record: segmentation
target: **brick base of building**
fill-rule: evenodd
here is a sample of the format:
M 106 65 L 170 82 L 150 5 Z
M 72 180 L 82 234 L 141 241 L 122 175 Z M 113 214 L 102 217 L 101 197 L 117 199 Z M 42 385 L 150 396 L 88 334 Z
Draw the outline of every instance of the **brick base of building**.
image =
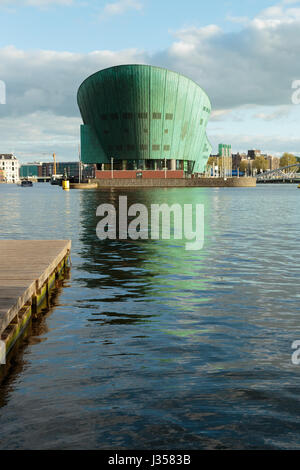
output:
M 184 171 L 182 170 L 121 170 L 112 170 L 114 171 L 108 170 L 103 171 L 95 170 L 95 178 L 100 180 L 101 179 L 137 179 L 135 178 L 142 179 L 157 179 L 184 178 Z
M 128 188 L 126 189 L 141 187 L 139 188 L 156 187 L 256 187 L 256 178 L 248 177 L 244 177 L 236 178 L 238 177 L 224 179 L 222 178 L 193 178 L 189 179 L 183 178 L 122 178 L 107 179 L 103 178 L 99 179 L 97 176 L 95 180 L 89 180 L 92 182 L 97 182 L 98 188 L 103 189 L 111 187 Z

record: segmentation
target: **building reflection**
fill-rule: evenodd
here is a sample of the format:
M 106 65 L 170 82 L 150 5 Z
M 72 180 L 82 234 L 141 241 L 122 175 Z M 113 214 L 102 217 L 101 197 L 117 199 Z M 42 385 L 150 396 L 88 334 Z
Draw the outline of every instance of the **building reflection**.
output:
M 89 288 L 93 290 L 93 297 L 103 304 L 114 303 L 115 307 L 119 313 L 124 312 L 124 303 L 126 303 L 127 313 L 130 308 L 135 310 L 137 304 L 130 303 L 130 301 L 159 305 L 159 310 L 144 304 L 140 310 L 142 319 L 149 311 L 158 313 L 161 308 L 170 306 L 176 309 L 188 309 L 191 290 L 201 295 L 201 290 L 205 290 L 205 280 L 202 274 L 202 267 L 207 264 L 206 246 L 210 243 L 209 221 L 211 194 L 205 189 L 169 189 L 86 191 L 82 191 L 80 200 L 81 206 L 81 232 L 80 239 L 83 249 L 81 255 L 83 262 L 81 268 L 84 275 L 80 280 Z M 150 213 L 151 204 L 161 204 L 165 203 L 171 205 L 179 202 L 182 207 L 186 204 L 205 204 L 205 240 L 204 249 L 197 251 L 186 251 L 185 246 L 186 240 L 130 240 L 98 240 L 96 233 L 96 226 L 101 218 L 96 216 L 97 207 L 101 204 L 106 203 L 112 204 L 116 209 L 118 219 L 119 195 L 128 197 L 128 208 L 133 204 L 140 203 L 145 205 Z

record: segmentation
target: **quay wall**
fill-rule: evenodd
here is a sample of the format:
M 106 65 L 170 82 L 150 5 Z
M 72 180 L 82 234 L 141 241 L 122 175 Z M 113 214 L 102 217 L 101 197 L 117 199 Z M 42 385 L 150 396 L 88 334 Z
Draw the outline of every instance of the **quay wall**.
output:
M 109 179 L 100 179 L 90 180 L 90 182 L 97 182 L 99 188 L 115 188 L 119 187 L 126 188 L 134 188 L 163 187 L 256 187 L 256 178 L 248 177 L 243 177 L 239 178 L 229 178 L 225 179 L 221 178 L 193 178 L 189 179 L 177 178 L 160 178 L 162 179 L 155 178 L 139 179 L 135 178 Z

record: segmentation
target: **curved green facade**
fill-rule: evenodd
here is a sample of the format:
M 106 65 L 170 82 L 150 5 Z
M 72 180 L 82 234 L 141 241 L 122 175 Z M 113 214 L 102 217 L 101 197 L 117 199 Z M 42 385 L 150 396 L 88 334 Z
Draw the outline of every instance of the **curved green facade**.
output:
M 211 152 L 211 146 L 206 135 L 206 127 L 211 108 L 208 96 L 195 82 L 180 74 L 162 68 L 145 65 L 121 65 L 102 70 L 88 77 L 81 85 L 78 91 L 78 103 L 84 124 L 81 128 L 81 158 L 83 163 L 110 163 L 111 158 L 125 162 L 125 167 L 127 162 L 166 161 L 173 161 L 173 169 L 179 168 L 180 162 L 189 163 L 192 172 L 202 172 Z

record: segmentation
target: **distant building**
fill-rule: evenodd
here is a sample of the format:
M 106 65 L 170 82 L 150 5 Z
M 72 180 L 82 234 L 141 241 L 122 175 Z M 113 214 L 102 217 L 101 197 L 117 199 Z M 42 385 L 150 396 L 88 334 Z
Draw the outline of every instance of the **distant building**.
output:
M 35 163 L 31 163 L 21 164 L 19 174 L 20 174 L 20 178 L 34 178 L 42 176 L 42 163 L 40 162 L 33 162 Z
M 206 174 L 212 176 L 223 177 L 232 176 L 232 160 L 231 145 L 219 144 L 218 149 L 218 154 L 211 154 L 208 160 L 206 168 Z
M 241 154 L 239 152 L 235 154 L 232 154 L 232 168 L 233 170 L 237 170 L 239 168 L 241 160 L 242 160 Z
M 218 149 L 219 149 L 218 154 L 220 156 L 226 157 L 230 157 L 232 156 L 231 145 L 223 144 L 219 144 Z
M 221 174 L 224 176 L 231 176 L 232 174 L 232 152 L 231 145 L 225 144 L 219 144 L 218 149 L 218 155 L 220 162 Z
M 245 153 L 240 153 L 232 154 L 232 169 L 237 171 L 240 167 L 242 161 L 247 161 L 247 165 L 248 171 L 255 172 L 254 160 L 259 157 L 263 157 L 268 163 L 267 170 L 274 170 L 280 168 L 280 158 L 270 155 L 262 154 L 260 150 L 249 150 L 247 154 Z
M 261 154 L 261 150 L 248 150 L 248 156 L 250 159 L 251 160 L 255 160 L 255 158 L 262 156 Z
M 73 179 L 78 179 L 79 175 L 79 161 L 71 161 L 67 162 L 61 161 L 63 162 L 56 162 L 56 174 L 59 175 L 67 174 L 68 178 Z M 42 164 L 41 175 L 39 176 L 46 177 L 51 177 L 54 173 L 54 162 L 44 162 Z M 95 165 L 91 164 L 92 165 L 86 165 L 82 164 L 82 178 L 95 178 Z
M 16 183 L 19 179 L 19 162 L 17 158 L 12 154 L 0 154 L 0 169 L 1 171 L 6 173 L 4 173 L 4 181 L 8 183 Z
M 274 170 L 279 168 L 280 166 L 280 158 L 273 156 L 269 155 L 268 154 L 266 158 L 268 161 L 268 169 L 270 170 Z

